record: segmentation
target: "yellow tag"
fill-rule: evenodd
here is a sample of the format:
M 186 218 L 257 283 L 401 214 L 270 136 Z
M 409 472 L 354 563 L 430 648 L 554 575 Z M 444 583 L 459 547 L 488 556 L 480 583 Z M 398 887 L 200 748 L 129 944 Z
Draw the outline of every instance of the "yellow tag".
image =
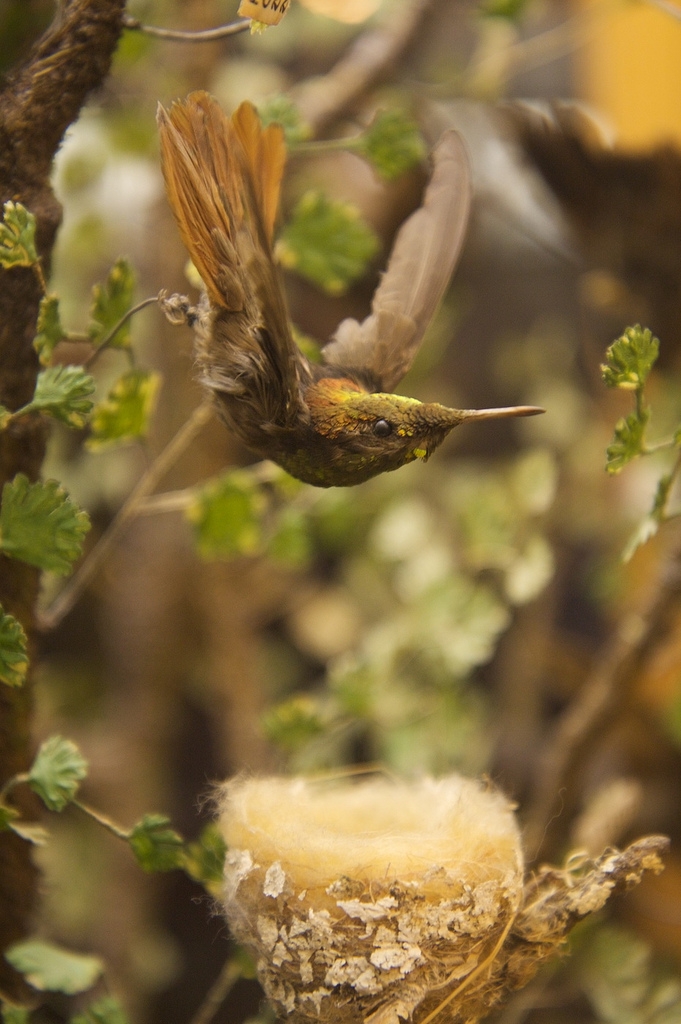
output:
M 289 6 L 290 0 L 242 0 L 237 12 L 239 16 L 249 18 L 267 25 L 276 25 L 281 21 Z

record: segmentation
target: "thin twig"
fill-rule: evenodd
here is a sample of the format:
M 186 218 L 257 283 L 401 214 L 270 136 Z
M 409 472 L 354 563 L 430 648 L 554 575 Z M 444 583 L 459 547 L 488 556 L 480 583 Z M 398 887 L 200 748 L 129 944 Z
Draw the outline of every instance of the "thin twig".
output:
M 128 842 L 130 839 L 130 832 L 120 827 L 108 816 L 77 799 L 72 800 L 73 805 L 106 829 L 111 832 L 118 838 Z
M 136 19 L 127 14 L 122 17 L 125 29 L 140 31 L 146 34 L 159 38 L 182 42 L 203 42 L 214 41 L 240 33 L 250 29 L 251 19 L 243 19 L 236 22 L 226 24 L 213 29 L 189 31 L 170 29 L 142 24 Z
M 661 568 L 655 589 L 639 611 L 623 616 L 593 670 L 548 737 L 539 760 L 536 788 L 525 830 L 525 844 L 530 856 L 537 857 L 549 831 L 547 825 L 558 794 L 565 787 L 569 776 L 589 741 L 603 724 L 614 706 L 624 706 L 642 665 L 665 637 L 669 628 L 669 618 L 681 595 L 681 532 L 678 532 Z
M 185 511 L 194 499 L 195 495 L 194 487 L 153 495 L 141 501 L 136 515 L 143 516 L 174 512 Z
M 241 976 L 241 967 L 235 959 L 230 957 L 223 966 L 216 980 L 208 992 L 197 1012 L 189 1024 L 208 1024 L 214 1017 L 230 991 Z
M 206 400 L 197 408 L 141 478 L 120 510 L 107 531 L 88 555 L 49 608 L 38 617 L 39 628 L 46 630 L 54 628 L 72 608 L 130 522 L 137 516 L 141 502 L 150 495 L 166 473 L 210 419 L 213 407 L 211 401 Z
M 323 76 L 313 78 L 293 89 L 291 93 L 305 120 L 312 128 L 315 135 L 354 103 L 380 80 L 391 66 L 395 64 L 410 45 L 422 25 L 434 0 L 409 0 L 395 11 L 391 8 L 391 20 L 386 24 L 361 34 L 331 70 Z
M 87 359 L 84 364 L 84 368 L 90 368 L 98 358 L 102 351 L 108 347 L 117 333 L 132 316 L 147 306 L 159 301 L 159 295 L 149 297 L 137 304 L 125 313 L 111 330 L 107 334 L 104 339 Z

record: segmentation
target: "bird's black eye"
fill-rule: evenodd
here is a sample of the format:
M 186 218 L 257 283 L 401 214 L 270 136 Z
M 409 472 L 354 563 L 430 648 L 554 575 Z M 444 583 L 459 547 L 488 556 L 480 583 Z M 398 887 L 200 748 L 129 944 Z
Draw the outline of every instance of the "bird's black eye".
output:
M 392 433 L 393 427 L 391 423 L 384 419 L 380 419 L 375 421 L 372 428 L 375 435 L 379 437 L 386 437 Z

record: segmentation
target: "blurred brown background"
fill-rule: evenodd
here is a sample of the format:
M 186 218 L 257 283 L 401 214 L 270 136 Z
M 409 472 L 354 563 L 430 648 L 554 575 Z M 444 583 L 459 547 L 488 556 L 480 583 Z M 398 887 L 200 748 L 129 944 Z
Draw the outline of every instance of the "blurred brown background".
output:
M 57 161 L 54 182 L 65 209 L 52 282 L 69 326 L 87 325 L 90 287 L 123 252 L 137 267 L 139 299 L 163 289 L 188 292 L 184 253 L 162 193 L 154 122 L 155 106 L 205 87 L 228 109 L 288 91 L 324 138 L 353 133 L 379 108 L 399 104 L 414 113 L 431 143 L 444 126 L 458 126 L 471 154 L 476 190 L 469 238 L 453 288 L 402 391 L 464 408 L 530 402 L 546 406 L 546 417 L 456 431 L 427 466 L 415 465 L 347 492 L 320 492 L 298 499 L 307 549 L 296 561 L 246 557 L 203 563 L 194 550 L 190 526 L 177 512 L 139 517 L 74 610 L 41 642 L 35 739 L 57 732 L 74 738 L 92 765 L 83 798 L 128 825 L 150 810 L 164 811 L 190 839 L 210 817 L 210 783 L 237 771 L 316 770 L 375 760 L 398 772 L 485 772 L 518 801 L 529 859 L 560 861 L 575 845 L 594 853 L 647 832 L 665 832 L 674 840 L 666 869 L 611 911 L 676 976 L 681 958 L 681 861 L 678 850 L 681 767 L 681 623 L 677 598 L 678 528 L 672 521 L 625 566 L 619 557 L 628 537 L 649 506 L 664 464 L 641 459 L 615 478 L 604 473 L 604 452 L 628 396 L 604 389 L 598 369 L 606 348 L 630 323 L 640 321 L 660 335 L 662 356 L 648 393 L 660 437 L 678 424 L 681 256 L 681 19 L 648 3 L 433 0 L 296 0 L 279 28 L 209 44 L 171 43 L 126 32 L 109 81 L 70 132 Z M 40 854 L 49 934 L 67 945 L 105 955 L 109 982 L 138 1024 L 189 1023 L 229 952 L 226 927 L 202 892 L 180 874 L 145 877 L 124 846 L 73 813 L 48 822 L 54 839 Z M 162 449 L 202 398 L 193 378 L 190 331 L 169 326 L 153 307 L 135 318 L 134 341 L 140 362 L 160 369 L 164 382 L 147 454 L 136 447 L 89 456 L 74 435 L 54 429 L 45 475 L 58 478 L 93 515 L 91 545 L 107 526 L 149 458 Z M 386 186 L 357 155 L 293 156 L 286 177 L 284 217 L 311 182 L 357 204 L 386 246 L 366 280 L 334 298 L 287 274 L 292 320 L 322 342 L 345 315 L 364 315 L 395 229 L 421 198 L 423 169 Z M 504 1012 L 514 1021 L 610 1020 L 580 973 L 579 956 Z M 188 487 L 251 457 L 214 421 L 163 481 L 164 492 Z M 130 14 L 149 24 L 198 29 L 233 19 L 235 5 L 217 0 L 150 0 L 130 5 Z M 402 32 L 394 57 L 343 103 L 332 70 L 363 38 Z M 0 10 L 3 68 L 10 67 L 50 21 L 52 4 L 5 1 Z M 233 1021 L 261 1013 L 258 985 L 242 980 L 215 1020 Z M 112 352 L 101 363 L 101 392 L 121 368 Z M 575 99 L 590 105 L 587 116 L 547 104 Z M 505 100 L 541 102 L 545 115 Z M 659 1011 L 636 1006 L 641 1021 Z

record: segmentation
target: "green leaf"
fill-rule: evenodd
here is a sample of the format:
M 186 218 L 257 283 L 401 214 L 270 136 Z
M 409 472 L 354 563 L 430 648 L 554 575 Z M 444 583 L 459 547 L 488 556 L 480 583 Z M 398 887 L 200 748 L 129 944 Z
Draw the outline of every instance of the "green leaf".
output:
M 35 246 L 35 234 L 36 224 L 35 217 L 22 204 L 9 201 L 3 207 L 4 217 L 0 225 L 0 266 L 8 268 L 15 266 L 31 266 L 37 263 L 39 259 Z
M 29 772 L 28 783 L 50 810 L 59 812 L 74 799 L 82 779 L 86 777 L 88 765 L 75 743 L 57 735 L 51 737 L 42 744 Z
M 22 626 L 12 615 L 5 613 L 0 605 L 0 680 L 8 686 L 19 687 L 25 682 L 28 667 L 27 638 Z
M 205 559 L 254 554 L 261 549 L 262 541 L 261 517 L 265 504 L 262 493 L 249 475 L 234 470 L 210 481 L 198 491 L 186 514 L 194 529 L 195 541 L 199 554 Z
M 632 413 L 617 422 L 613 440 L 606 450 L 606 469 L 609 474 L 618 474 L 627 463 L 641 453 L 645 429 L 650 415 L 648 410 L 643 410 L 640 414 Z
M 95 391 L 95 380 L 79 366 L 59 365 L 42 370 L 38 375 L 35 392 L 32 400 L 23 411 L 40 411 L 47 412 L 56 419 L 76 429 L 84 427 L 94 404 L 88 397 Z
M 639 325 L 625 329 L 625 333 L 606 350 L 606 363 L 601 366 L 602 378 L 606 386 L 633 390 L 642 387 L 659 353 L 659 340 L 654 337 L 649 329 L 642 329 Z
M 483 17 L 500 18 L 511 22 L 515 24 L 520 22 L 529 4 L 529 0 L 484 0 L 480 7 L 480 13 Z
M 311 137 L 311 128 L 303 119 L 299 109 L 286 95 L 280 94 L 269 98 L 258 105 L 258 113 L 264 127 L 272 123 L 277 123 L 282 127 L 287 145 L 292 146 Z
M 220 895 L 224 880 L 223 876 L 226 845 L 223 837 L 216 823 L 210 823 L 205 827 L 197 841 L 187 844 L 184 868 L 188 875 L 205 887 L 208 892 L 216 896 Z
M 137 440 L 147 436 L 161 381 L 161 375 L 153 371 L 131 370 L 117 381 L 106 399 L 96 407 L 91 422 L 91 435 L 86 443 L 87 448 L 94 451 L 113 445 Z
M 309 518 L 298 510 L 288 507 L 283 509 L 279 514 L 276 528 L 267 543 L 266 552 L 270 557 L 286 564 L 294 566 L 304 566 L 310 559 L 312 548 L 309 529 Z
M 367 159 L 374 167 L 380 176 L 387 180 L 394 180 L 425 158 L 427 150 L 422 136 L 415 121 L 403 112 L 398 110 L 379 111 L 367 129 L 357 140 L 353 148 Z
M 59 298 L 55 293 L 43 297 L 40 304 L 37 325 L 37 333 L 33 341 L 33 346 L 38 355 L 41 365 L 45 366 L 49 365 L 53 351 L 60 342 L 68 337 L 62 326 L 59 311 Z
M 7 426 L 12 418 L 12 413 L 4 406 L 0 405 L 0 430 L 4 430 Z
M 593 931 L 590 939 L 580 953 L 576 964 L 582 989 L 591 1003 L 597 1020 L 614 1024 L 677 1024 L 681 1019 L 681 982 L 678 975 L 654 963 L 651 947 L 634 933 L 621 928 L 604 926 Z
M 124 257 L 119 257 L 114 264 L 104 284 L 96 284 L 92 290 L 91 324 L 89 332 L 90 337 L 95 345 L 101 344 L 132 306 L 135 286 L 134 272 L 131 263 Z M 127 320 L 110 340 L 109 345 L 118 348 L 127 348 L 130 344 L 131 325 Z
M 42 569 L 65 575 L 71 571 L 72 564 L 81 554 L 84 537 L 90 528 L 88 515 L 76 506 L 57 482 L 52 480 L 31 484 L 25 474 L 17 474 L 14 480 L 4 484 L 0 509 L 0 549 L 6 554 Z
M 368 264 L 380 248 L 379 240 L 371 229 L 361 218 L 358 209 L 351 204 L 332 200 L 320 192 L 310 191 L 303 196 L 297 205 L 292 219 L 282 233 L 276 248 L 278 258 L 284 267 L 295 270 L 330 294 L 335 295 L 343 293 L 349 285 L 363 274 Z
M 646 515 L 640 522 L 629 538 L 622 553 L 622 561 L 626 563 L 630 561 L 637 549 L 646 543 L 658 532 L 660 524 L 659 520 L 651 515 Z
M 105 996 L 93 1003 L 82 1013 L 72 1018 L 70 1024 L 129 1024 L 129 1019 L 118 1000 L 111 996 Z
M 276 745 L 288 751 L 295 751 L 317 736 L 323 733 L 325 727 L 317 703 L 307 695 L 297 695 L 271 709 L 262 718 L 262 728 L 267 738 Z
M 30 1016 L 30 1011 L 23 1007 L 12 1006 L 3 1001 L 0 1008 L 0 1019 L 3 1024 L 28 1024 Z
M 184 866 L 184 854 L 183 841 L 180 835 L 169 827 L 171 821 L 166 816 L 158 814 L 146 814 L 132 829 L 129 836 L 129 842 L 136 859 L 142 868 L 148 872 L 173 870 Z
M 29 939 L 14 944 L 6 951 L 5 956 L 15 969 L 24 975 L 29 984 L 41 991 L 56 991 L 71 995 L 82 992 L 92 987 L 103 971 L 103 962 L 97 957 L 70 952 L 48 942 L 37 939 Z
M 20 817 L 20 812 L 15 808 L 5 804 L 0 804 L 0 832 L 10 830 L 14 821 Z
M 49 839 L 49 831 L 37 823 L 19 821 L 12 824 L 11 827 L 12 831 L 25 841 L 39 847 L 45 846 Z
M 625 563 L 630 560 L 637 549 L 653 537 L 658 531 L 659 527 L 666 517 L 666 509 L 670 492 L 674 482 L 674 478 L 670 473 L 660 477 L 650 512 L 642 519 L 629 539 L 622 554 L 622 559 Z

